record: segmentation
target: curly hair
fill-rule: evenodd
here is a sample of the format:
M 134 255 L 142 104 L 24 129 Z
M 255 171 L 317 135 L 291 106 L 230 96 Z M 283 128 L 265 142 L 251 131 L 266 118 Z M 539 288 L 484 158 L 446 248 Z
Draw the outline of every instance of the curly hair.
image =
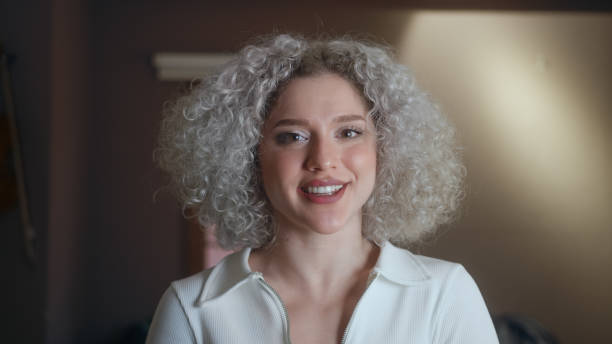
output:
M 463 183 L 465 172 L 455 140 L 455 129 L 418 87 L 406 67 L 394 61 L 390 50 L 384 46 L 344 37 L 340 38 L 310 40 L 294 35 L 282 34 L 260 38 L 256 43 L 244 47 L 239 54 L 216 72 L 203 78 L 188 94 L 166 104 L 155 157 L 161 168 L 170 175 L 170 184 L 184 208 L 204 226 L 215 225 L 218 242 L 223 248 L 263 247 L 272 242 L 276 235 L 272 210 L 263 191 L 257 159 L 257 151 L 264 122 L 275 101 L 287 83 L 294 78 L 325 73 L 336 73 L 357 86 L 370 108 L 369 113 L 375 124 L 377 136 L 377 172 L 374 190 L 363 208 L 362 232 L 365 237 L 380 245 L 387 240 L 403 248 L 417 242 L 427 233 L 432 233 L 438 226 L 451 220 L 463 197 Z

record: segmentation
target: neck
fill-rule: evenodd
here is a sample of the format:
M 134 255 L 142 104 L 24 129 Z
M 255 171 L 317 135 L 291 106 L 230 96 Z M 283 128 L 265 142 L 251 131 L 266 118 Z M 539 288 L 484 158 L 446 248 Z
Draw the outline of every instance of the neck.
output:
M 376 262 L 378 251 L 374 244 L 363 238 L 360 230 L 342 231 L 331 234 L 324 234 L 300 231 L 292 231 L 280 228 L 278 241 L 271 248 L 256 250 L 252 253 L 249 262 L 253 270 L 261 271 L 266 279 L 287 285 L 296 286 L 313 294 L 322 293 L 333 288 L 338 285 L 367 275 Z

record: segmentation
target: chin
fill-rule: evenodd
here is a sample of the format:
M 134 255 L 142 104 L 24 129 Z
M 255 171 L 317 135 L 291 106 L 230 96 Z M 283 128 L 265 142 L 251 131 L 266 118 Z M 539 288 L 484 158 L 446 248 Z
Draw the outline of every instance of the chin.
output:
M 349 221 L 338 219 L 329 219 L 328 221 L 316 222 L 314 223 L 310 222 L 306 222 L 306 226 L 307 226 L 309 230 L 323 235 L 332 235 L 341 232 L 345 229 L 349 228 Z

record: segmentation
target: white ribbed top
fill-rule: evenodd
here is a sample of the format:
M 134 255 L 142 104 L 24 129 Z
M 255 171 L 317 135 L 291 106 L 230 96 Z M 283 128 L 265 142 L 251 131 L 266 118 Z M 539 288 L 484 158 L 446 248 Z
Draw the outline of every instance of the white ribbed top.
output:
M 371 283 L 362 296 L 349 323 L 344 343 L 454 343 L 477 344 L 499 343 L 488 312 L 478 289 L 472 278 L 461 265 L 416 255 L 387 243 L 382 247 L 380 256 L 372 274 Z M 165 343 L 241 343 L 290 343 L 286 315 L 277 294 L 264 282 L 261 274 L 251 271 L 248 265 L 249 249 L 244 249 L 225 258 L 215 267 L 185 279 L 173 282 L 164 294 L 156 311 L 147 340 L 149 344 Z

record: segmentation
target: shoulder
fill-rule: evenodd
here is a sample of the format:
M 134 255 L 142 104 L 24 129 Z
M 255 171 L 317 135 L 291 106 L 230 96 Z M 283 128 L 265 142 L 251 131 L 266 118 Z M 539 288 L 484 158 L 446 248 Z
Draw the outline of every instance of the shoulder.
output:
M 146 343 L 148 344 L 175 343 L 193 343 L 197 342 L 197 322 L 192 321 L 190 315 L 196 304 L 198 294 L 204 282 L 208 277 L 210 270 L 206 270 L 184 279 L 178 281 L 172 282 L 163 295 L 157 307 L 149 330 Z
M 434 338 L 433 343 L 498 343 L 496 334 L 486 305 L 477 285 L 472 277 L 461 264 L 425 256 L 413 254 L 406 250 L 398 249 L 404 266 L 412 266 L 408 273 L 415 275 L 423 274 L 420 285 L 426 289 L 432 303 Z
M 147 339 L 147 344 L 168 343 L 202 343 L 203 324 L 200 320 L 202 302 L 221 291 L 239 277 L 236 270 L 240 264 L 241 258 L 240 253 L 235 253 L 225 258 L 214 267 L 185 278 L 172 282 L 160 300 L 151 325 Z
M 465 312 L 475 307 L 484 308 L 484 301 L 476 283 L 463 265 L 439 259 L 422 256 L 416 256 L 428 273 L 430 277 L 430 284 L 437 292 L 438 303 L 437 306 L 437 311 L 442 313 L 447 312 Z
M 183 279 L 172 282 L 170 287 L 174 292 L 185 308 L 197 306 L 205 301 L 216 297 L 222 294 L 248 276 L 249 272 L 247 260 L 250 249 L 244 249 L 231 254 L 225 257 L 215 266 Z
M 449 307 L 456 310 L 464 306 L 469 309 L 471 305 L 483 305 L 482 297 L 475 282 L 471 276 L 461 264 L 430 257 L 414 254 L 407 250 L 386 243 L 382 248 L 378 263 L 375 268 L 379 272 L 387 279 L 399 285 L 410 287 L 418 286 L 420 290 L 425 290 L 428 299 L 435 304 L 436 312 L 440 312 Z
M 454 272 L 458 270 L 464 270 L 463 266 L 458 263 L 440 259 L 432 257 L 415 254 L 413 254 L 413 257 L 433 276 L 437 277 L 441 276 L 445 276 Z
M 202 271 L 188 277 L 178 280 L 172 282 L 169 289 L 174 293 L 184 306 L 192 305 L 196 304 L 199 296 L 202 292 L 203 288 L 208 280 L 214 268 L 214 267 Z
M 428 282 L 429 287 L 436 290 L 440 301 L 442 305 L 454 298 L 473 299 L 481 300 L 481 295 L 479 289 L 474 280 L 462 264 L 431 257 L 413 254 L 409 253 L 414 261 L 415 265 L 419 266 L 425 276 L 424 282 Z
M 461 264 L 415 254 L 408 250 L 397 247 L 389 243 L 385 243 L 382 247 L 378 262 L 375 269 L 382 273 L 385 277 L 397 283 L 407 285 L 419 284 L 427 282 L 434 285 L 440 285 L 445 284 L 456 275 L 468 275 L 466 271 Z
M 426 272 L 432 282 L 436 283 L 445 284 L 456 280 L 471 279 L 471 277 L 462 264 L 431 257 L 419 255 L 413 255 Z
M 488 309 L 477 285 L 473 278 L 461 264 L 424 256 L 413 255 L 428 273 L 430 278 L 430 288 L 435 291 L 435 305 L 433 310 L 434 342 L 453 343 L 499 343 L 494 329 Z

